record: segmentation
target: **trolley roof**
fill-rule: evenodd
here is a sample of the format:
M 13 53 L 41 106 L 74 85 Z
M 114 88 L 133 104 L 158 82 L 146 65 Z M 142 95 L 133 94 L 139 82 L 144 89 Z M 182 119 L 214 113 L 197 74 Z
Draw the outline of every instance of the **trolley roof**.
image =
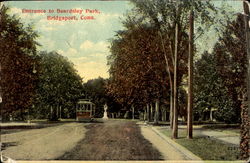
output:
M 76 103 L 81 104 L 89 104 L 96 105 L 88 99 L 81 99 Z

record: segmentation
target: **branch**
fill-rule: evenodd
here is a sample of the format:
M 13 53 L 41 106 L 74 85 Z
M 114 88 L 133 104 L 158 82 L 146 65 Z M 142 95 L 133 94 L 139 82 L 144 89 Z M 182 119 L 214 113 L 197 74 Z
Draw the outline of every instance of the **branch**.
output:
M 164 57 L 167 65 L 166 70 L 168 73 L 171 87 L 172 90 L 172 80 L 170 71 L 169 62 L 167 58 L 166 50 L 164 46 L 164 42 L 163 41 L 161 32 L 159 30 L 159 34 L 161 39 L 162 46 L 164 53 Z

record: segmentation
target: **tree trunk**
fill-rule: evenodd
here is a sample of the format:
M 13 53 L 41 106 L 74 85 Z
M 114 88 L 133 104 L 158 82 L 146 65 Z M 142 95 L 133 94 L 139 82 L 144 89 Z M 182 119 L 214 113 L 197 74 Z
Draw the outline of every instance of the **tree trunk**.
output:
M 249 150 L 250 144 L 249 145 L 250 141 L 249 142 L 250 135 L 249 130 L 250 122 L 250 87 L 250 41 L 249 16 L 250 16 L 249 11 L 249 6 L 246 0 L 244 0 L 243 2 L 243 6 L 245 17 L 244 15 L 245 27 L 245 34 L 247 46 L 247 77 L 246 81 L 247 87 L 247 94 L 245 98 L 244 99 L 246 104 L 242 106 L 241 121 L 242 119 L 241 128 L 241 143 L 240 141 L 241 157 L 242 159 L 246 159 L 249 158 L 250 154 L 250 148 Z
M 62 107 L 60 106 L 59 110 L 60 108 L 60 120 L 62 117 Z
M 166 108 L 163 108 L 161 112 L 162 114 L 161 113 L 162 117 L 162 121 L 165 121 L 163 122 L 167 121 L 166 114 L 167 111 Z
M 51 105 L 50 112 L 51 113 L 50 120 L 54 119 L 53 118 L 53 107 Z
M 144 109 L 144 121 L 148 120 L 147 119 L 147 111 L 148 110 Z
M 189 44 L 189 50 L 188 67 L 188 100 L 187 117 L 187 128 L 188 132 L 187 137 L 190 139 L 194 138 L 193 137 L 193 42 L 194 24 L 194 20 L 193 16 L 194 14 L 192 9 L 190 12 L 190 16 L 189 20 L 190 21 Z
M 165 120 L 164 115 L 164 111 L 165 113 L 164 108 L 160 108 L 161 114 L 161 121 L 164 121 Z
M 153 119 L 153 116 L 154 114 L 153 111 L 154 113 L 153 109 L 154 111 L 152 103 L 150 103 L 150 121 L 154 120 Z
M 167 55 L 167 53 L 165 49 L 164 43 L 161 32 L 159 32 L 159 33 L 161 40 L 162 46 L 164 53 L 164 57 L 166 64 L 166 71 L 168 72 L 170 87 L 170 113 L 169 117 L 170 123 L 170 127 L 172 130 L 173 126 L 173 98 L 174 100 L 173 96 L 174 98 L 173 89 L 173 82 L 170 70 L 170 63 L 172 63 L 168 60 Z M 170 44 L 170 48 L 171 50 L 171 46 Z
M 58 119 L 59 115 L 59 104 L 57 104 L 56 111 L 56 119 Z
M 242 99 L 246 99 L 245 100 L 241 106 L 241 120 L 240 131 L 241 129 L 240 134 L 241 134 L 240 147 L 240 151 L 241 159 L 248 159 L 250 154 L 249 147 L 249 130 L 248 126 L 249 128 L 248 115 L 248 106 L 246 98 L 248 97 L 244 96 L 246 97 Z
M 170 128 L 173 129 L 173 125 L 174 115 L 174 92 L 172 89 L 170 97 Z
M 134 105 L 132 105 L 132 118 L 134 121 L 134 112 L 135 108 L 134 110 Z
M 165 109 L 164 113 L 164 117 L 163 121 L 166 122 L 167 120 L 167 110 Z
M 154 120 L 154 124 L 158 124 L 159 118 L 159 100 L 157 99 L 155 103 L 155 113 Z
M 167 110 L 165 110 L 165 114 L 164 118 L 165 116 L 165 121 L 168 121 L 167 116 Z
M 210 121 L 213 121 L 213 112 L 211 107 L 210 112 Z
M 147 119 L 149 123 L 150 121 L 150 109 L 149 104 L 146 105 L 147 111 Z
M 178 109 L 177 111 L 178 107 L 178 90 L 177 85 L 178 69 L 177 71 L 178 67 L 178 31 L 179 33 L 178 28 L 178 23 L 176 23 L 175 36 L 175 54 L 174 59 L 175 57 L 174 66 L 174 108 L 173 108 L 174 113 L 173 117 L 174 115 L 173 125 L 172 138 L 177 139 L 178 135 Z M 178 8 L 177 11 L 178 13 Z

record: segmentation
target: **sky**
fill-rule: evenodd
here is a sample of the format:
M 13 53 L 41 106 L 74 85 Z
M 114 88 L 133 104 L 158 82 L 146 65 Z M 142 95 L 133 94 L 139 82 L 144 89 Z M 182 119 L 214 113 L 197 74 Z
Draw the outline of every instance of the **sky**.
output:
M 132 6 L 129 1 L 50 1 L 9 1 L 5 2 L 10 8 L 10 14 L 17 14 L 25 24 L 33 23 L 34 26 L 34 30 L 38 31 L 40 37 L 36 40 L 43 46 L 38 47 L 38 50 L 55 51 L 64 56 L 74 63 L 76 69 L 85 82 L 90 79 L 99 78 L 97 77 L 109 78 L 108 69 L 106 57 L 109 55 L 109 39 L 114 38 L 115 32 L 122 29 L 122 25 L 121 21 L 124 19 L 124 15 Z M 204 45 L 212 44 L 216 38 L 214 38 L 213 31 L 208 32 L 208 34 L 203 36 L 198 43 L 203 51 L 206 47 Z M 47 20 L 47 16 L 76 16 L 78 20 L 59 21 L 55 20 Z M 73 13 L 57 13 L 57 9 L 64 10 L 76 9 L 77 10 L 83 10 L 82 14 L 77 13 L 71 14 Z M 231 1 L 230 5 L 234 6 L 233 9 L 236 13 L 241 10 L 241 3 L 235 1 Z M 35 10 L 46 10 L 47 13 L 23 13 L 22 9 Z M 94 20 L 91 19 L 87 20 L 80 20 L 81 16 L 86 17 L 93 16 Z M 88 9 L 98 13 L 84 13 Z M 221 1 L 215 1 L 216 5 L 221 5 Z M 54 13 L 48 13 L 49 9 L 54 11 Z
M 76 69 L 84 81 L 95 78 L 100 76 L 104 78 L 108 78 L 108 68 L 106 58 L 109 53 L 109 49 L 108 48 L 109 44 L 108 40 L 114 36 L 116 31 L 122 29 L 122 24 L 121 22 L 123 15 L 130 6 L 128 1 L 75 1 L 66 1 L 62 2 L 50 1 L 42 2 L 44 1 L 22 2 L 18 1 L 14 2 L 5 2 L 9 5 L 11 14 L 17 14 L 26 24 L 30 23 L 34 23 L 34 28 L 40 35 L 37 41 L 42 45 L 38 50 L 55 51 L 67 58 L 74 63 Z M 74 9 L 84 9 L 83 13 L 87 9 L 93 10 L 97 9 L 100 13 L 67 14 L 57 13 L 57 9 L 63 9 L 67 10 Z M 63 21 L 47 20 L 48 15 L 53 16 L 77 16 L 79 20 Z M 48 13 L 22 13 L 22 9 L 45 10 L 54 9 L 54 14 Z M 95 20 L 80 20 L 80 16 L 94 16 Z

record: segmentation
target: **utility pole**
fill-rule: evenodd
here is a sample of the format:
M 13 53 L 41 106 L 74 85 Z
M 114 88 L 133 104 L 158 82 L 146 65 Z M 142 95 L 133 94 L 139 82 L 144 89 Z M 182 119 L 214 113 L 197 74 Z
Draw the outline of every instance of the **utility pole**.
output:
M 187 118 L 187 129 L 188 131 L 187 138 L 192 139 L 193 137 L 193 43 L 194 25 L 194 13 L 192 8 L 190 12 L 189 23 L 189 50 L 188 67 L 188 101 Z

